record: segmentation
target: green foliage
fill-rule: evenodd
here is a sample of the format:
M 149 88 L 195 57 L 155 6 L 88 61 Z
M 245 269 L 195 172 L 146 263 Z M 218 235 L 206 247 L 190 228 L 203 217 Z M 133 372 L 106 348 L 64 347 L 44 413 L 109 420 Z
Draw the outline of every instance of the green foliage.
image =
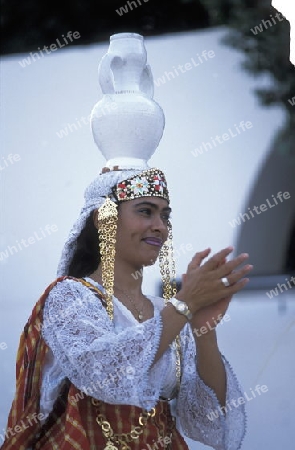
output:
M 258 77 L 263 74 L 268 74 L 272 83 L 271 87 L 255 90 L 261 104 L 267 106 L 281 105 L 287 113 L 287 122 L 283 132 L 284 138 L 291 153 L 295 154 L 295 105 L 292 106 L 292 99 L 295 95 L 295 67 L 290 60 L 290 23 L 279 11 L 271 6 L 271 2 L 267 0 L 262 2 L 246 0 L 201 0 L 207 6 L 210 22 L 216 26 L 221 25 L 226 25 L 229 31 L 221 41 L 226 45 L 244 53 L 245 57 L 242 66 L 246 72 Z

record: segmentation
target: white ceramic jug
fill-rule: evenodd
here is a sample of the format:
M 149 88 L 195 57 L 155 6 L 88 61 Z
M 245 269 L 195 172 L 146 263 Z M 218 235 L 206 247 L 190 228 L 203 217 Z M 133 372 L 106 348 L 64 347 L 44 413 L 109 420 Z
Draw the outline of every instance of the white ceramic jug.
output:
M 108 52 L 102 58 L 98 68 L 99 81 L 103 94 L 102 99 L 96 103 L 92 111 L 91 126 L 95 142 L 107 161 L 106 166 L 110 168 L 117 166 L 123 169 L 130 168 L 148 168 L 147 162 L 155 151 L 162 136 L 165 124 L 164 114 L 160 106 L 153 100 L 154 86 L 152 74 L 150 67 L 147 63 L 147 55 L 142 35 L 134 33 L 120 33 L 111 36 Z

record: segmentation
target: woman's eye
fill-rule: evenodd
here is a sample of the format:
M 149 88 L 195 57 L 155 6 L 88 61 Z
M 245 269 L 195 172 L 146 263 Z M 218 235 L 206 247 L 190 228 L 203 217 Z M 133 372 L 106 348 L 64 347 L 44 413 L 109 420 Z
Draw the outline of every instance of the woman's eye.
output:
M 143 215 L 151 216 L 152 214 L 152 210 L 148 208 L 143 208 L 145 209 L 141 209 L 140 208 L 139 213 L 145 214 Z M 161 214 L 161 218 L 164 222 L 168 222 L 168 221 L 171 217 L 171 216 L 168 212 L 167 214 L 165 213 L 166 214 Z

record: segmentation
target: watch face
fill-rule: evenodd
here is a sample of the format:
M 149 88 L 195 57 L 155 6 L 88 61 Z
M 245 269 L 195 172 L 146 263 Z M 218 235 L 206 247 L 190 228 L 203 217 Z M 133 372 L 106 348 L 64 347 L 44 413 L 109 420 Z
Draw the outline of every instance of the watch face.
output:
M 178 307 L 179 311 L 184 312 L 185 312 L 187 308 L 186 305 L 182 304 L 178 305 Z

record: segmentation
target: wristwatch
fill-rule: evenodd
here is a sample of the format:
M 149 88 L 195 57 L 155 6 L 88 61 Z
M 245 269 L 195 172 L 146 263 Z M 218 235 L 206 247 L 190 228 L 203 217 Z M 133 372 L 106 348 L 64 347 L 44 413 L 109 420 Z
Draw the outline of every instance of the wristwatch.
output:
M 190 320 L 194 317 L 193 316 L 186 303 L 175 298 L 170 298 L 167 303 L 171 303 L 179 313 L 185 316 L 186 316 L 187 319 Z

